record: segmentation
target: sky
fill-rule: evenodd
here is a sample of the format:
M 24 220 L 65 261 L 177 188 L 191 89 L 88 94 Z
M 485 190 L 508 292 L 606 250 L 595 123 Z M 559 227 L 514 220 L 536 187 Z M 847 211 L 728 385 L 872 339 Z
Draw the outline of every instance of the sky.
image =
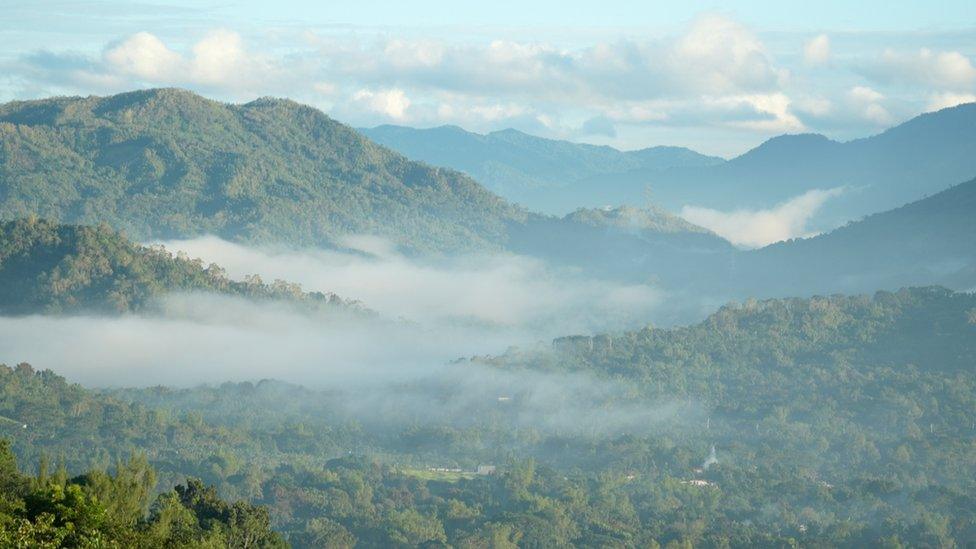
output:
M 921 2 L 864 1 L 774 2 L 629 1 L 575 2 L 498 0 L 493 2 L 360 0 L 355 2 L 159 0 L 155 2 L 3 0 L 0 14 L 0 101 L 61 95 L 104 95 L 143 87 L 180 86 L 219 100 L 242 102 L 266 95 L 288 97 L 317 107 L 351 126 L 394 124 L 425 127 L 453 124 L 480 133 L 513 127 L 536 135 L 634 149 L 657 145 L 684 145 L 711 155 L 735 156 L 779 133 L 817 132 L 842 140 L 871 135 L 924 112 L 976 100 L 976 3 L 963 1 Z

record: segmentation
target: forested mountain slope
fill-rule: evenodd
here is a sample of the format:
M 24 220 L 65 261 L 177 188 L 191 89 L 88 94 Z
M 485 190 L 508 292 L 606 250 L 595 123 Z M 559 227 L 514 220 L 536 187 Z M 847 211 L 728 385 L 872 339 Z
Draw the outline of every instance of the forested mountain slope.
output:
M 654 172 L 676 167 L 707 166 L 724 162 L 721 158 L 707 156 L 682 147 L 655 147 L 634 151 L 622 151 L 612 148 L 537 137 L 511 129 L 482 134 L 472 133 L 455 126 L 446 126 L 424 129 L 385 125 L 359 130 L 368 137 L 403 154 L 409 158 L 438 166 L 450 167 L 467 173 L 496 193 L 535 211 L 561 215 L 583 206 L 602 206 L 614 203 L 609 197 L 599 200 L 599 184 L 589 191 L 595 199 L 576 203 L 573 196 L 580 191 L 574 183 L 582 179 L 639 170 Z
M 713 275 L 715 265 L 724 265 L 736 250 L 728 241 L 659 208 L 651 207 L 641 209 L 625 206 L 616 208 L 580 209 L 561 218 L 530 216 L 527 222 L 512 227 L 509 246 L 513 251 L 545 259 L 554 264 L 571 266 L 600 277 L 659 284 L 669 289 L 685 288 Z
M 312 307 L 351 311 L 366 311 L 359 304 L 345 301 L 334 294 L 305 293 L 296 285 L 281 281 L 265 285 L 258 277 L 239 282 L 228 279 L 220 267 L 212 264 L 206 268 L 199 260 L 173 256 L 163 249 L 140 246 L 104 225 L 94 226 L 63 225 L 33 218 L 0 223 L 0 313 L 11 314 L 80 312 L 119 312 L 141 310 L 151 305 L 154 299 L 170 292 L 210 292 L 259 299 L 277 299 Z
M 798 287 L 809 293 L 860 292 L 923 283 L 939 283 L 958 289 L 976 289 L 976 178 L 924 199 L 893 210 L 874 215 L 819 236 L 774 244 L 762 249 L 743 253 L 734 273 L 743 292 L 764 291 L 766 295 L 795 295 Z
M 335 245 L 339 236 L 366 233 L 388 237 L 412 250 L 437 251 L 497 248 L 504 242 L 507 224 L 524 218 L 524 213 L 457 172 L 416 163 L 371 142 L 317 110 L 287 100 L 261 99 L 242 105 L 222 104 L 179 89 L 159 89 L 132 92 L 108 97 L 58 98 L 0 105 L 0 217 L 7 220 L 32 215 L 63 222 L 91 224 L 105 222 L 141 240 L 212 234 L 239 240 L 287 242 L 294 245 Z
M 753 301 L 725 307 L 700 324 L 670 330 L 648 329 L 617 334 L 559 339 L 546 349 L 513 350 L 503 356 L 456 363 L 459 373 L 482 366 L 506 375 L 526 375 L 521 391 L 504 403 L 493 398 L 466 403 L 457 417 L 418 413 L 416 422 L 351 421 L 340 387 L 313 390 L 266 381 L 177 390 L 162 388 L 90 391 L 24 365 L 0 373 L 0 435 L 10 438 L 23 463 L 36 463 L 43 451 L 54 459 L 64 454 L 70 471 L 104 467 L 133 448 L 143 448 L 166 487 L 191 474 L 219 487 L 223 496 L 268 506 L 272 524 L 297 546 L 367 546 L 443 544 L 470 548 L 505 542 L 525 546 L 655 546 L 672 542 L 706 546 L 781 546 L 790 544 L 859 547 L 876 545 L 961 546 L 976 538 L 976 438 L 972 416 L 976 393 L 971 371 L 976 359 L 976 297 L 933 287 L 863 296 Z M 600 396 L 607 419 L 652 409 L 667 415 L 668 403 L 681 402 L 672 420 L 632 432 L 553 432 L 542 425 L 530 406 L 536 398 L 585 398 L 585 393 L 537 381 L 547 370 L 564 379 L 586 374 L 590 387 L 610 383 L 619 389 Z M 457 384 L 431 379 L 393 386 L 432 407 L 457 397 Z M 494 474 L 477 475 L 474 467 L 485 462 L 498 465 Z
M 505 368 L 544 368 L 556 371 L 594 371 L 629 381 L 646 394 L 666 398 L 680 396 L 696 399 L 707 407 L 709 418 L 687 436 L 712 443 L 718 449 L 716 465 L 703 476 L 731 496 L 751 493 L 753 482 L 771 486 L 789 470 L 798 475 L 788 492 L 810 482 L 812 493 L 820 490 L 833 503 L 812 505 L 807 528 L 825 533 L 847 510 L 827 519 L 826 509 L 854 509 L 861 527 L 903 535 L 905 524 L 932 510 L 914 506 L 931 498 L 960 502 L 972 495 L 976 476 L 976 432 L 971 411 L 976 402 L 976 385 L 971 374 L 976 360 L 976 296 L 934 288 L 917 288 L 866 296 L 839 296 L 745 302 L 724 307 L 701 324 L 670 330 L 651 329 L 592 337 L 572 337 L 555 340 L 551 351 L 515 351 L 489 362 Z M 941 513 L 958 541 L 976 539 L 976 514 L 952 502 Z M 874 493 L 878 500 L 869 504 L 870 496 L 852 494 L 860 490 Z M 629 451 L 618 448 L 615 460 Z M 874 518 L 861 514 L 869 507 Z M 885 526 L 885 515 L 895 521 Z

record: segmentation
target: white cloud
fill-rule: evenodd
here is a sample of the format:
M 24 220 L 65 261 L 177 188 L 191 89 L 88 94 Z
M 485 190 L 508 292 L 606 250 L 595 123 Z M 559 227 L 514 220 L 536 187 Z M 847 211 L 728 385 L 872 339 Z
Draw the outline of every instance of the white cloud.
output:
M 929 102 L 926 108 L 927 111 L 935 111 L 956 106 L 963 104 L 976 102 L 976 95 L 969 93 L 958 93 L 946 92 L 944 93 L 937 93 L 930 96 Z
M 856 100 L 868 103 L 884 99 L 884 95 L 869 87 L 863 86 L 855 86 L 849 91 L 849 95 Z
M 677 43 L 670 53 L 672 57 L 671 69 L 683 79 L 687 78 L 694 82 L 700 92 L 711 94 L 740 91 L 753 91 L 761 89 L 772 89 L 786 76 L 785 72 L 774 67 L 761 41 L 750 30 L 728 18 L 714 15 L 700 18 Z
M 726 97 L 715 100 L 716 104 L 733 106 L 742 105 L 748 105 L 757 112 L 766 115 L 765 119 L 733 121 L 728 124 L 757 131 L 773 133 L 799 132 L 806 129 L 804 124 L 790 111 L 791 99 L 783 93 L 774 94 L 767 94 Z
M 415 260 L 399 254 L 391 243 L 379 237 L 357 235 L 342 239 L 341 245 L 363 253 L 347 253 L 323 250 L 294 251 L 247 247 L 211 237 L 163 243 L 167 248 L 221 264 L 233 279 L 256 273 L 268 280 L 283 279 L 300 283 L 307 289 L 333 292 L 358 299 L 389 318 L 405 318 L 428 325 L 454 324 L 459 320 L 511 330 L 530 331 L 534 336 L 551 337 L 603 327 L 643 324 L 659 301 L 659 291 L 650 286 L 619 284 L 581 278 L 574 274 L 553 269 L 536 259 L 510 254 L 464 256 L 436 262 Z
M 243 40 L 239 34 L 225 30 L 216 30 L 194 45 L 192 59 L 190 64 L 191 78 L 199 83 L 214 85 L 223 85 L 233 83 L 240 80 L 253 78 L 252 70 L 259 68 L 252 65 L 253 61 L 245 50 Z
M 800 131 L 842 131 L 847 138 L 888 125 L 925 109 L 976 93 L 976 72 L 969 58 L 957 51 L 921 49 L 905 52 L 889 50 L 867 62 L 858 59 L 855 49 L 845 58 L 834 57 L 828 35 L 806 36 L 802 59 L 792 71 L 778 64 L 773 52 L 754 31 L 730 18 L 715 14 L 700 16 L 672 35 L 618 37 L 612 40 L 553 42 L 517 34 L 460 40 L 428 36 L 326 32 L 266 33 L 247 37 L 221 28 L 181 45 L 142 31 L 107 46 L 101 55 L 39 52 L 21 57 L 13 79 L 38 90 L 43 84 L 53 93 L 110 93 L 146 86 L 184 86 L 222 99 L 247 100 L 259 95 L 281 95 L 312 103 L 355 125 L 395 122 L 421 126 L 457 124 L 478 132 L 510 127 L 551 137 L 578 138 L 583 134 L 626 148 L 648 144 L 629 142 L 642 135 L 659 142 L 683 128 L 686 136 L 699 128 L 728 142 L 742 131 L 766 135 Z M 868 77 L 871 87 L 851 80 L 850 67 Z M 865 89 L 884 97 L 872 98 Z
M 381 114 L 395 120 L 403 120 L 406 116 L 407 110 L 412 103 L 403 90 L 395 88 L 380 90 L 361 89 L 354 93 L 352 101 L 361 108 L 371 112 Z
M 278 82 L 285 70 L 265 55 L 255 54 L 247 50 L 244 40 L 239 34 L 225 29 L 216 29 L 195 42 L 187 53 L 183 54 L 170 48 L 159 37 L 147 32 L 136 33 L 104 49 L 99 62 L 89 62 L 59 77 L 77 85 L 95 86 L 115 91 L 146 85 L 159 86 L 181 86 L 223 91 L 239 94 L 257 91 Z
M 827 63 L 831 54 L 829 37 L 825 34 L 821 34 L 807 41 L 804 47 L 804 61 L 810 65 L 821 65 Z
M 177 77 L 184 63 L 183 58 L 177 53 L 171 50 L 157 37 L 147 32 L 140 32 L 131 36 L 119 44 L 105 51 L 104 56 L 105 61 L 119 72 L 150 81 L 164 81 Z
M 849 105 L 857 112 L 859 116 L 880 126 L 889 125 L 893 123 L 893 117 L 881 103 L 885 99 L 885 95 L 869 87 L 863 86 L 855 86 L 848 93 L 849 101 Z
M 906 53 L 889 49 L 884 52 L 879 60 L 864 69 L 866 75 L 880 82 L 914 86 L 925 88 L 935 88 L 955 91 L 970 90 L 976 85 L 976 70 L 969 58 L 957 51 L 934 51 L 925 47 L 916 52 Z
M 674 421 L 700 423 L 703 411 L 695 402 L 645 399 L 635 395 L 629 385 L 579 372 L 545 372 L 536 370 L 497 368 L 476 360 L 454 363 L 456 358 L 506 350 L 505 343 L 483 330 L 462 326 L 439 327 L 432 330 L 412 324 L 304 313 L 277 304 L 202 294 L 167 296 L 156 314 L 113 317 L 83 316 L 0 317 L 0 344 L 5 360 L 18 361 L 27 356 L 36 369 L 52 369 L 72 381 L 100 387 L 174 385 L 179 387 L 273 378 L 325 390 L 315 395 L 315 410 L 334 421 L 394 427 L 425 425 L 469 425 L 498 410 L 500 396 L 519 396 L 508 404 L 503 420 L 509 429 L 531 428 L 535 432 L 614 438 L 624 433 L 648 433 Z M 529 344 L 532 354 L 553 352 L 549 345 Z
M 737 210 L 729 212 L 694 206 L 684 206 L 680 215 L 690 222 L 709 229 L 736 245 L 744 247 L 760 247 L 776 242 L 792 238 L 813 236 L 806 227 L 807 223 L 829 198 L 837 196 L 844 191 L 840 188 L 826 190 L 814 189 L 767 210 Z

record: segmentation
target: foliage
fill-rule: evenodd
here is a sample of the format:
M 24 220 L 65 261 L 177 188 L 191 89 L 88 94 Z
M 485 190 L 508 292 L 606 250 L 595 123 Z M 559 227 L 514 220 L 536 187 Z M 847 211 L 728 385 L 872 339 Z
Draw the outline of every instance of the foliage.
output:
M 150 388 L 93 392 L 24 365 L 0 371 L 0 415 L 17 420 L 1 427 L 21 456 L 39 462 L 43 454 L 67 457 L 66 469 L 102 468 L 141 447 L 165 485 L 180 484 L 186 476 L 201 478 L 226 497 L 243 498 L 268 510 L 267 520 L 295 546 L 373 547 L 450 545 L 455 547 L 664 546 L 964 546 L 976 539 L 976 436 L 972 417 L 976 396 L 971 370 L 976 358 L 975 296 L 932 287 L 865 296 L 757 301 L 728 305 L 700 324 L 671 330 L 652 330 L 556 340 L 550 350 L 519 350 L 477 361 L 514 374 L 540 371 L 585 373 L 622 387 L 626 393 L 601 404 L 659 406 L 664 401 L 688 401 L 668 424 L 642 432 L 572 433 L 523 426 L 513 430 L 507 416 L 474 410 L 478 421 L 452 422 L 431 415 L 423 425 L 354 421 L 336 410 L 334 389 L 313 390 L 272 382 L 227 384 L 189 389 Z M 193 485 L 190 496 L 168 495 L 153 507 L 169 535 L 186 530 L 197 536 L 210 515 L 230 524 L 239 524 L 232 507 L 211 505 L 215 493 Z M 129 492 L 142 494 L 144 463 L 115 467 Z M 76 483 L 85 494 L 108 494 L 105 477 L 96 474 Z M 123 526 L 87 512 L 82 500 L 69 506 L 91 524 Z M 9 460 L 0 459 L 0 483 L 24 484 L 9 472 Z M 478 463 L 497 463 L 495 474 L 471 474 Z M 428 466 L 461 467 L 465 475 L 429 470 Z M 136 502 L 122 500 L 115 508 L 133 515 Z M 77 501 L 69 493 L 48 499 Z M 704 467 L 712 447 L 716 461 Z
M 365 311 L 355 303 L 345 301 L 333 294 L 306 293 L 297 285 L 278 280 L 267 285 L 255 276 L 241 282 L 229 280 L 219 265 L 204 267 L 201 261 L 181 256 L 174 257 L 163 248 L 139 246 L 102 224 L 96 227 L 61 225 L 33 218 L 9 222 L 0 222 L 0 312 L 18 314 L 44 312 L 52 313 L 87 310 L 120 312 L 143 309 L 152 304 L 154 298 L 168 292 L 212 292 L 258 299 L 279 299 L 318 308 L 330 308 Z
M 414 162 L 375 144 L 315 109 L 286 100 L 260 99 L 244 105 L 221 104 L 178 89 L 135 91 L 110 97 L 58 98 L 0 105 L 0 220 L 22 218 L 32 214 L 61 222 L 93 224 L 105 222 L 142 240 L 215 234 L 228 239 L 285 242 L 295 245 L 337 245 L 340 237 L 350 234 L 374 234 L 387 237 L 411 249 L 431 251 L 484 249 L 503 242 L 507 224 L 523 218 L 525 214 L 459 173 Z
M 16 488 L 3 490 L 0 511 L 0 546 L 21 548 L 92 547 L 209 547 L 274 548 L 287 546 L 281 536 L 271 530 L 267 510 L 242 502 L 229 504 L 218 497 L 212 487 L 205 487 L 199 480 L 190 479 L 170 492 L 159 495 L 152 504 L 152 512 L 148 513 L 155 485 L 154 473 L 143 458 L 133 456 L 129 462 L 117 464 L 115 476 L 97 470 L 70 480 L 63 476 L 48 478 L 42 472 L 34 477 L 23 477 L 15 468 L 2 471 L 5 481 L 12 481 Z M 15 460 L 6 440 L 0 442 L 0 462 L 8 464 Z

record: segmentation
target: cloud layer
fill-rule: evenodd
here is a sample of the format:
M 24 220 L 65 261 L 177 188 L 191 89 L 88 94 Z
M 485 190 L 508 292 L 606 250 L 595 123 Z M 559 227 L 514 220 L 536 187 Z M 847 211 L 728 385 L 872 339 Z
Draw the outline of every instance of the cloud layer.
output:
M 452 39 L 385 32 L 380 34 L 313 31 L 249 33 L 220 28 L 177 39 L 141 31 L 109 39 L 97 55 L 53 48 L 24 55 L 6 67 L 10 81 L 20 83 L 25 93 L 108 93 L 144 86 L 183 86 L 228 99 L 243 100 L 262 95 L 283 95 L 310 102 L 355 125 L 392 122 L 423 126 L 451 123 L 482 132 L 511 126 L 553 137 L 586 138 L 620 145 L 643 146 L 640 135 L 694 135 L 723 132 L 741 136 L 738 151 L 774 133 L 813 131 L 869 133 L 924 110 L 976 95 L 976 68 L 963 50 L 893 45 L 880 50 L 850 50 L 851 38 L 837 41 L 829 34 L 798 36 L 771 48 L 758 32 L 725 15 L 703 14 L 670 34 L 623 34 L 614 39 L 569 45 L 532 38 Z M 867 103 L 851 90 L 874 89 L 879 95 Z M 696 145 L 684 137 L 670 143 Z
M 433 423 L 463 425 L 487 413 L 499 413 L 514 425 L 552 432 L 611 436 L 624 432 L 646 432 L 661 423 L 697 413 L 697 407 L 683 403 L 639 401 L 624 385 L 582 374 L 500 370 L 476 361 L 455 362 L 457 358 L 503 353 L 514 344 L 533 353 L 551 352 L 549 339 L 574 332 L 643 326 L 651 317 L 661 294 L 648 286 L 625 286 L 578 278 L 517 256 L 473 256 L 434 263 L 417 263 L 398 254 L 388 242 L 369 236 L 354 236 L 346 239 L 347 252 L 256 249 L 209 238 L 167 243 L 169 247 L 223 263 L 231 275 L 255 273 L 267 278 L 285 277 L 302 282 L 308 290 L 332 290 L 365 300 L 381 317 L 366 317 L 340 312 L 312 312 L 287 305 L 208 294 L 176 294 L 162 299 L 151 313 L 120 316 L 56 316 L 0 317 L 0 363 L 26 361 L 90 386 L 190 385 L 274 378 L 325 390 L 339 412 L 358 421 L 419 425 Z
M 162 243 L 166 248 L 219 264 L 235 279 L 256 273 L 269 280 L 282 279 L 300 283 L 308 290 L 328 291 L 359 300 L 389 318 L 403 318 L 429 325 L 461 323 L 531 333 L 546 338 L 572 333 L 645 324 L 661 298 L 660 292 L 651 286 L 608 283 L 556 270 L 533 258 L 509 254 L 464 256 L 436 261 L 410 259 L 398 253 L 391 243 L 376 237 L 358 235 L 344 238 L 342 242 L 351 251 L 295 250 L 247 247 L 212 237 Z

